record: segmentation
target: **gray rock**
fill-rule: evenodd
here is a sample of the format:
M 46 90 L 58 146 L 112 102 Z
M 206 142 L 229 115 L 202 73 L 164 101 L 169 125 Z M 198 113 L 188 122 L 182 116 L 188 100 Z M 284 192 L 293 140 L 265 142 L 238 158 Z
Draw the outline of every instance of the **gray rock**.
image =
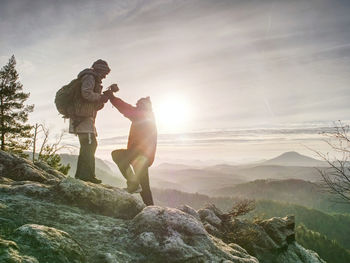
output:
M 258 259 L 254 257 L 249 255 L 245 250 L 238 245 L 233 246 L 232 244 L 226 245 L 228 244 L 224 243 L 221 239 L 215 237 L 211 237 L 212 240 L 216 246 L 227 253 L 231 254 L 233 257 L 229 260 L 223 261 L 226 262 L 245 263 L 259 263 Z
M 211 210 L 213 212 L 214 212 L 215 215 L 222 220 L 224 216 L 224 212 L 219 209 L 219 208 L 212 204 L 207 205 L 205 208 Z
M 222 222 L 222 220 L 210 209 L 200 209 L 198 212 L 199 215 L 201 220 L 204 221 L 205 221 L 212 225 L 216 227 L 220 227 Z
M 212 225 L 206 222 L 203 225 L 206 231 L 210 234 L 216 237 L 221 238 L 223 237 L 223 234 L 219 229 Z
M 127 227 L 128 221 L 100 215 L 71 206 L 55 203 L 51 203 L 50 200 L 40 200 L 31 198 L 21 195 L 8 195 L 0 194 L 0 231 L 6 235 L 3 237 L 11 240 L 15 238 L 11 234 L 18 228 L 26 224 L 36 224 L 49 226 L 63 231 L 69 233 L 72 238 L 78 242 L 83 250 L 89 263 L 101 263 L 111 259 L 111 257 L 122 263 L 127 262 L 135 262 L 135 252 L 131 250 L 129 245 L 130 235 Z M 21 249 L 21 243 L 17 244 Z M 103 257 L 106 260 L 98 260 Z M 99 259 L 96 259 L 97 254 Z
M 3 185 L 10 184 L 14 181 L 13 180 L 5 177 L 0 176 L 0 184 L 5 184 Z M 1 166 L 2 166 L 0 163 L 0 169 L 1 171 Z
M 142 210 L 145 206 L 142 201 L 123 190 L 118 188 L 105 185 L 99 185 L 82 181 L 72 178 L 67 178 L 56 185 L 53 189 L 53 195 L 65 203 L 97 213 L 102 215 L 111 216 L 116 218 L 131 219 Z
M 192 216 L 177 209 L 164 208 L 155 206 L 148 206 L 132 220 L 129 228 L 135 239 L 134 247 L 144 255 L 147 255 L 147 261 L 142 262 L 219 262 L 225 260 L 231 260 L 231 262 L 240 262 L 255 263 L 259 261 L 247 254 L 241 257 L 237 256 L 234 249 L 212 237 L 206 232 L 202 224 Z
M 111 216 L 116 218 L 131 219 L 145 207 L 141 200 L 121 189 L 105 185 L 99 185 L 82 181 L 69 177 L 61 181 L 57 181 L 55 185 L 49 185 L 47 184 L 34 181 L 20 181 L 6 180 L 4 184 L 0 184 L 0 193 L 3 193 L 15 195 L 19 194 L 47 201 L 64 203 L 103 215 Z M 38 171 L 44 175 L 45 171 Z
M 61 180 L 65 178 L 66 176 L 60 172 L 54 169 L 46 163 L 42 161 L 37 161 L 33 164 L 35 164 L 35 166 L 40 168 L 46 172 L 47 173 L 52 175 L 56 178 L 59 178 Z
M 12 181 L 5 184 L 0 184 L 0 193 L 15 194 L 20 194 L 33 197 L 40 198 L 46 198 L 50 195 L 50 191 L 51 187 L 47 185 L 41 183 L 28 181 Z
M 283 247 L 288 246 L 288 244 L 293 242 L 294 240 L 295 242 L 295 235 L 294 231 L 295 225 L 295 220 L 294 216 L 288 216 L 283 218 L 279 218 L 275 217 L 258 223 L 261 227 L 262 226 L 265 231 L 270 237 L 279 247 Z
M 322 263 L 324 262 L 315 252 L 307 250 L 302 247 L 295 242 L 294 229 L 294 217 L 291 216 L 283 218 L 273 218 L 259 222 L 255 224 L 246 220 L 242 220 L 236 219 L 231 222 L 230 228 L 230 232 L 233 233 L 230 237 L 230 241 L 239 245 L 245 249 L 249 254 L 258 258 L 261 263 Z
M 50 227 L 32 224 L 28 224 L 22 226 L 15 231 L 13 235 L 16 242 L 20 244 L 21 250 L 26 252 L 27 254 L 36 257 L 40 262 L 61 263 L 75 263 L 86 262 L 83 251 L 77 242 L 73 240 L 69 234 L 63 231 Z
M 234 243 L 231 243 L 227 245 L 231 246 L 230 247 L 237 251 L 237 253 L 248 254 L 248 253 L 245 249 Z
M 36 258 L 24 255 L 22 255 L 19 251 L 19 249 L 16 243 L 12 241 L 6 240 L 0 238 L 0 262 L 17 263 L 39 263 L 39 262 Z
M 52 172 L 48 172 L 39 167 L 35 165 L 30 161 L 26 159 L 17 156 L 0 150 L 0 176 L 11 179 L 15 181 L 31 181 L 45 183 L 56 183 L 66 177 L 63 174 L 56 171 Z
M 275 262 L 292 263 L 326 263 L 325 261 L 321 259 L 317 253 L 311 250 L 308 250 L 304 248 L 295 242 L 292 243 L 292 244 L 288 246 L 288 250 L 282 252 L 282 253 L 278 254 L 276 258 L 275 257 Z
M 199 221 L 201 221 L 200 217 L 196 210 L 191 207 L 187 205 L 182 205 L 176 208 L 186 213 L 191 215 L 197 219 Z
M 104 263 L 119 263 L 119 262 L 115 256 L 110 253 L 100 253 L 98 254 L 94 257 L 93 262 Z

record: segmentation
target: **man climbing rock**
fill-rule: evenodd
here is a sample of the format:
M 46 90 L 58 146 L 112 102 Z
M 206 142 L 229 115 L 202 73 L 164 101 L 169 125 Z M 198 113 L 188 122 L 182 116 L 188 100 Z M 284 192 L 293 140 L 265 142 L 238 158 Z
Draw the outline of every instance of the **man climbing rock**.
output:
M 74 113 L 70 118 L 69 132 L 78 135 L 80 144 L 80 148 L 75 178 L 96 183 L 101 183 L 101 180 L 97 179 L 95 175 L 95 153 L 97 146 L 97 133 L 95 125 L 95 121 L 97 113 L 104 105 L 108 100 L 107 94 L 102 94 L 102 87 L 101 83 L 102 81 L 110 71 L 110 69 L 106 61 L 99 59 L 93 63 L 92 67 L 84 70 L 78 74 L 78 78 L 81 82 L 81 87 L 74 99 Z
M 136 107 L 129 104 L 117 97 L 114 97 L 111 92 L 109 95 L 112 105 L 116 107 L 118 111 L 131 121 L 131 125 L 129 135 L 127 149 L 119 149 L 112 152 L 113 161 L 117 164 L 122 174 L 127 180 L 127 191 L 130 193 L 135 193 L 139 192 L 146 206 L 154 205 L 149 183 L 149 174 L 148 169 L 153 163 L 155 157 L 157 141 L 157 130 L 151 102 L 149 97 L 139 99 L 136 104 Z M 133 171 L 131 168 L 132 165 Z

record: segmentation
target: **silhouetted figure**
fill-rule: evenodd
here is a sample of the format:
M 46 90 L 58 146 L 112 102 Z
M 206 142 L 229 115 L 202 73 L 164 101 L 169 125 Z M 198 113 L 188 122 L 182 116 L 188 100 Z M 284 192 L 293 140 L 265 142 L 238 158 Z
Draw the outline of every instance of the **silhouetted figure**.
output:
M 110 69 L 106 61 L 100 59 L 94 62 L 91 68 L 86 69 L 79 73 L 78 77 L 81 81 L 80 95 L 75 98 L 75 103 L 74 107 L 75 111 L 74 116 L 70 118 L 69 132 L 78 135 L 80 144 L 80 148 L 75 178 L 96 183 L 101 183 L 101 180 L 97 179 L 95 175 L 95 153 L 97 146 L 95 120 L 98 110 L 102 109 L 104 105 L 108 100 L 108 96 L 105 94 L 101 94 L 102 90 L 101 82 L 110 71 Z
M 153 163 L 155 156 L 157 141 L 157 132 L 154 115 L 152 109 L 152 105 L 149 97 L 139 99 L 137 102 L 135 107 L 112 95 L 110 98 L 111 103 L 127 118 L 132 122 L 129 135 L 127 149 L 120 149 L 112 152 L 112 157 L 114 161 L 118 166 L 122 174 L 127 180 L 127 189 L 129 193 L 133 193 L 141 191 L 140 194 L 143 200 L 146 205 L 154 205 L 151 190 L 150 190 L 148 169 Z M 131 165 L 133 169 L 132 172 Z

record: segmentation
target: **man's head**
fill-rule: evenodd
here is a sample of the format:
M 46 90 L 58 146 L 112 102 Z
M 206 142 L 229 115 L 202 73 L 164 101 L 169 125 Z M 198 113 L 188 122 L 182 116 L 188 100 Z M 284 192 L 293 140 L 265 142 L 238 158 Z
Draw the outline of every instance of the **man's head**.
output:
M 110 71 L 110 69 L 106 61 L 100 59 L 96 61 L 95 61 L 92 66 L 92 69 L 98 74 L 101 79 L 105 78 L 106 76 Z
M 150 98 L 151 97 L 146 97 L 144 98 L 140 98 L 137 102 L 136 104 L 137 108 L 142 109 L 140 110 L 152 111 L 152 104 Z

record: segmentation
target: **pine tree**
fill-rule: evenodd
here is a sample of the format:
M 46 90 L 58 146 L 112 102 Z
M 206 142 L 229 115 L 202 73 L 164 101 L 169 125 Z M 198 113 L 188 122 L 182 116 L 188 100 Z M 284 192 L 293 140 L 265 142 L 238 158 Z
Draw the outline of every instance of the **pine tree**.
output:
M 1 68 L 0 73 L 0 146 L 1 150 L 12 152 L 23 156 L 24 155 L 23 151 L 29 148 L 31 141 L 31 137 L 30 132 L 33 126 L 27 124 L 28 118 L 28 114 L 33 111 L 35 105 L 24 105 L 25 101 L 30 97 L 30 93 L 23 93 L 23 85 L 18 80 L 18 74 L 15 68 L 16 62 L 14 55 L 9 60 L 7 64 Z

